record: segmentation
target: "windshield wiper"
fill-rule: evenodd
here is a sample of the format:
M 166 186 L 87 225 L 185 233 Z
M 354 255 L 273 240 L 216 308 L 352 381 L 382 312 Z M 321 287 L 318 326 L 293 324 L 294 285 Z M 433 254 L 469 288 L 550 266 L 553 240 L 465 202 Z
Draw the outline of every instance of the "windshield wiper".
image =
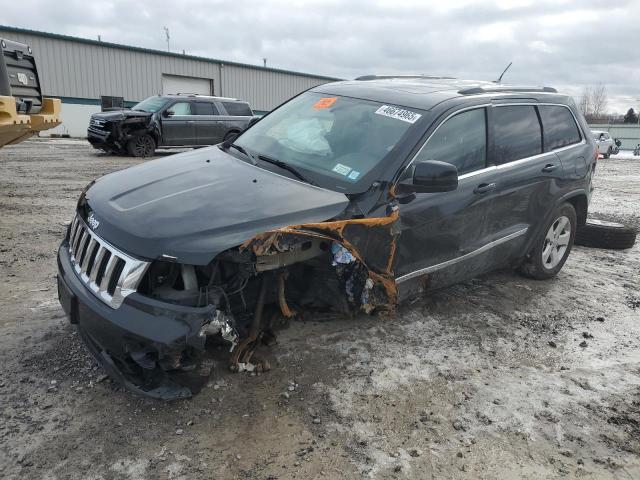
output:
M 288 171 L 295 175 L 298 179 L 315 186 L 316 184 L 305 176 L 292 166 L 282 161 L 268 157 L 264 155 L 258 155 L 259 159 L 266 162 L 277 166 L 280 168 Z
M 228 144 L 227 148 L 231 147 L 234 148 L 249 158 L 250 162 L 254 165 L 257 165 L 257 161 L 254 156 L 242 147 L 233 143 L 229 143 L 231 144 Z M 223 149 L 226 146 L 224 142 L 223 142 L 222 147 L 223 145 Z

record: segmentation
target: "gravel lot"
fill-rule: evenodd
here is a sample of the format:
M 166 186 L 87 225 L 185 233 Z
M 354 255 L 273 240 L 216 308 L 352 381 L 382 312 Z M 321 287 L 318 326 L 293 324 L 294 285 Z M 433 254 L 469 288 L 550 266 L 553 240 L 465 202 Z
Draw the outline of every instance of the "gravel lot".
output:
M 10 479 L 121 479 L 458 478 L 640 478 L 640 245 L 624 252 L 575 248 L 557 280 L 534 282 L 508 272 L 499 272 L 441 291 L 400 308 L 395 318 L 370 317 L 321 319 L 292 323 L 280 332 L 279 343 L 271 348 L 273 371 L 260 376 L 231 373 L 218 361 L 208 387 L 191 400 L 167 404 L 133 396 L 110 382 L 94 364 L 57 302 L 55 253 L 80 191 L 92 178 L 135 164 L 136 160 L 98 154 L 83 140 L 34 140 L 0 150 L 0 271 L 5 280 L 0 286 L 0 477 Z M 599 218 L 623 220 L 640 228 L 640 157 L 622 156 L 599 162 L 592 213 Z

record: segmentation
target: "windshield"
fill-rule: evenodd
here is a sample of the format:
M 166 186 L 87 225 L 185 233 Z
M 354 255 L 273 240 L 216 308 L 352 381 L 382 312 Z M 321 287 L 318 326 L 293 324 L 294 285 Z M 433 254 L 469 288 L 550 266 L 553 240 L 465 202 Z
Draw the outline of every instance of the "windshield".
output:
M 240 136 L 235 143 L 259 158 L 261 155 L 287 163 L 321 185 L 330 188 L 337 185 L 341 190 L 349 190 L 379 163 L 394 147 L 408 130 L 422 115 L 415 111 L 354 98 L 308 92 L 293 99 L 264 118 Z
M 154 96 L 146 99 L 132 107 L 132 110 L 145 112 L 154 113 L 160 110 L 168 101 L 168 99 L 158 96 Z

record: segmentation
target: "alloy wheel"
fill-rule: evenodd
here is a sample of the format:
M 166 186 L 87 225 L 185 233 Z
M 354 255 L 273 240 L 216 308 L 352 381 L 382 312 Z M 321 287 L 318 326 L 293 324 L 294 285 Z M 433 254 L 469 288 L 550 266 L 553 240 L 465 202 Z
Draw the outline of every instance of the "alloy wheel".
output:
M 550 270 L 556 267 L 562 260 L 566 253 L 571 236 L 571 223 L 568 217 L 562 216 L 553 222 L 549 229 L 545 238 L 541 254 L 544 267 Z
M 133 149 L 136 156 L 144 157 L 152 155 L 153 147 L 153 140 L 147 135 L 141 135 L 136 138 Z

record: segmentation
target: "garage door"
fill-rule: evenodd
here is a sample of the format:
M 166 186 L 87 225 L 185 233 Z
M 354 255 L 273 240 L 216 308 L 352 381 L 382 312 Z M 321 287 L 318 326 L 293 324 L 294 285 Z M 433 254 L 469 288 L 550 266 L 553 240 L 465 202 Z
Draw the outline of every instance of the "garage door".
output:
M 172 75 L 162 74 L 162 88 L 163 94 L 189 93 L 205 95 L 212 95 L 212 79 Z

